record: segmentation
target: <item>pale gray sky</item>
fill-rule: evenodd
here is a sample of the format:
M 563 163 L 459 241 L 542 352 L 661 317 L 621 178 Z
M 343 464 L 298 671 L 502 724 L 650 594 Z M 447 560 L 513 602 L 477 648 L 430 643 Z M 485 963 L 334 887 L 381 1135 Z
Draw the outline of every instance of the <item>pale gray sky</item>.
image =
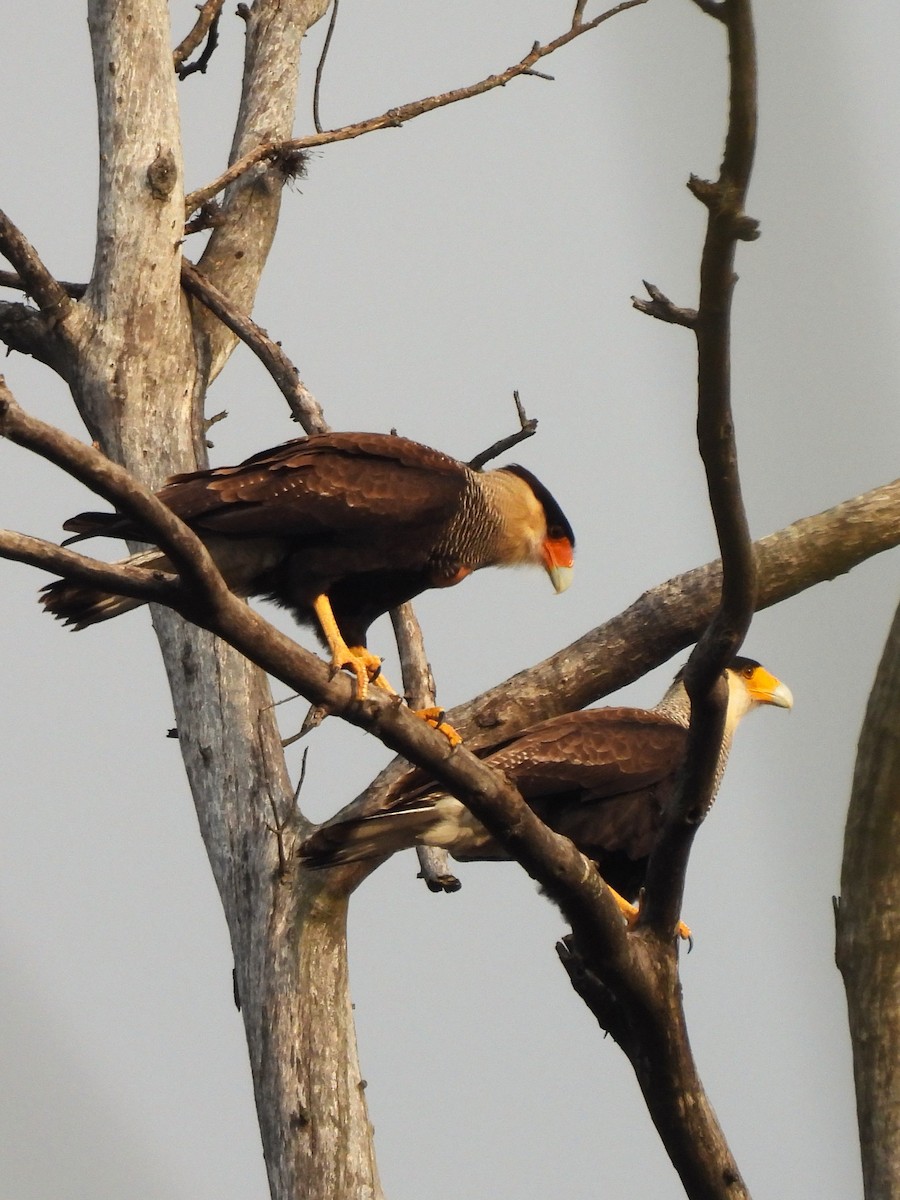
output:
M 487 96 L 313 156 L 308 177 L 286 194 L 278 239 L 254 315 L 283 343 L 336 427 L 398 430 L 465 458 L 511 429 L 513 387 L 542 428 L 516 455 L 552 487 L 577 528 L 576 584 L 557 598 L 539 574 L 487 573 L 419 605 L 443 704 L 452 705 L 566 643 L 631 602 L 647 587 L 716 555 L 693 436 L 695 363 L 690 335 L 635 314 L 628 300 L 650 278 L 678 303 L 693 304 L 704 213 L 683 187 L 689 173 L 715 174 L 724 130 L 722 32 L 687 0 L 650 0 L 545 62 L 556 82 L 525 78 Z M 73 636 L 37 610 L 38 573 L 0 562 L 4 602 L 3 836 L 0 845 L 1 1177 L 4 1196 L 135 1200 L 261 1200 L 266 1191 L 240 1020 L 231 1000 L 230 947 L 173 740 L 171 708 L 146 614 Z M 833 914 L 845 813 L 861 713 L 899 591 L 896 552 L 758 617 L 745 646 L 794 689 L 794 712 L 763 711 L 742 727 L 717 807 L 696 842 L 684 907 L 697 941 L 682 970 L 691 1036 L 703 1077 L 752 1192 L 800 1200 L 850 1200 L 861 1195 L 843 991 L 833 961 Z M 552 950 L 564 922 L 515 865 L 470 865 L 457 896 L 428 895 L 410 854 L 394 860 L 363 885 L 351 912 L 351 962 L 361 1055 L 384 1184 L 390 1198 L 682 1196 L 623 1057 L 574 996 Z M 900 350 L 895 299 L 900 268 L 900 88 L 896 68 L 900 17 L 893 3 L 759 2 L 761 140 L 748 210 L 762 222 L 762 240 L 739 250 L 733 389 L 745 491 L 753 532 L 759 536 L 898 475 Z M 0 50 L 0 202 L 61 278 L 86 279 L 92 262 L 96 167 L 92 78 L 83 5 L 67 0 L 9 7 Z M 323 86 L 326 127 L 498 71 L 565 27 L 572 6 L 531 0 L 345 4 Z M 228 13 L 209 73 L 183 83 L 188 186 L 213 178 L 226 155 L 238 85 L 243 23 Z M 213 462 L 227 463 L 295 434 L 280 396 L 250 354 L 238 352 L 210 395 L 231 417 L 214 429 Z M 65 517 L 93 502 L 86 492 L 14 446 L 0 444 L 0 523 L 57 540 Z M 310 739 L 307 811 L 321 820 L 361 788 L 388 755 L 358 731 L 331 721 Z M 48 372 L 15 355 L 2 368 L 24 407 L 81 433 L 64 389 Z M 628 702 L 653 703 L 673 667 L 625 692 Z M 308 85 L 323 29 L 309 43 L 299 131 L 311 129 Z M 193 3 L 171 5 L 179 37 L 192 21 Z M 302 701 L 281 709 L 287 732 L 302 719 Z M 372 645 L 388 649 L 388 627 L 377 626 Z

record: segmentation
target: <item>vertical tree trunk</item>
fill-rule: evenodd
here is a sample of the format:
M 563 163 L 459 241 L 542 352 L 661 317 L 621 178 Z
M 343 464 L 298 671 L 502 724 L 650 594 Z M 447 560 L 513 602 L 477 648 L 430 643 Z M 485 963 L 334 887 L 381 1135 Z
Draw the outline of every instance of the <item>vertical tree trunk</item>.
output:
M 346 899 L 325 896 L 286 870 L 274 829 L 284 823 L 280 849 L 288 854 L 302 820 L 298 818 L 265 676 L 232 648 L 166 610 L 157 610 L 153 617 L 172 691 L 180 744 L 201 828 L 230 932 L 270 1186 L 274 1200 L 376 1200 L 380 1195 L 364 1094 L 361 1088 L 348 987 L 345 942 Z M 228 358 L 235 337 L 203 310 L 192 311 L 180 287 L 185 183 L 166 0 L 91 0 L 89 14 L 98 102 L 101 164 L 97 246 L 92 281 L 71 322 L 77 348 L 67 373 L 81 413 L 106 453 L 153 487 L 170 474 L 204 465 L 203 400 L 207 384 Z M 324 0 L 257 0 L 247 16 L 247 58 L 234 148 L 291 134 L 301 38 L 325 7 Z M 249 310 L 276 228 L 283 177 L 265 165 L 232 188 L 225 202 L 226 222 L 209 239 L 206 267 Z
M 878 670 L 861 732 L 846 831 L 837 924 L 836 956 L 847 993 L 865 1193 L 867 1200 L 892 1200 L 900 1195 L 900 611 L 898 607 Z

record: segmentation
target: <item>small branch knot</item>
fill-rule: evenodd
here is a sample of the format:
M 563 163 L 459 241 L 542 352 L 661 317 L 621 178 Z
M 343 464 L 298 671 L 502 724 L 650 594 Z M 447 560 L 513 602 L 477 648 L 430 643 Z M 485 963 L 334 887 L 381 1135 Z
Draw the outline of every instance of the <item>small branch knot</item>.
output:
M 177 166 L 171 149 L 163 150 L 159 148 L 156 157 L 147 169 L 147 181 L 152 195 L 159 201 L 165 201 L 171 194 L 177 180 Z
M 756 241 L 760 236 L 760 229 L 758 220 L 745 214 L 740 214 L 734 218 L 734 235 L 737 239 L 745 241 Z
M 719 207 L 722 199 L 721 188 L 718 183 L 702 179 L 692 173 L 686 186 L 696 198 L 710 210 Z

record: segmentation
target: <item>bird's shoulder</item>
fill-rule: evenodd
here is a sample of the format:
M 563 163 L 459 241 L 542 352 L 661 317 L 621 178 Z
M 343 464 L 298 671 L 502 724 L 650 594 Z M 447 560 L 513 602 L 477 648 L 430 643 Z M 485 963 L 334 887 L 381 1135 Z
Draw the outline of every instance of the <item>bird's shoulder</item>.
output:
M 248 531 L 271 519 L 282 533 L 289 533 L 292 520 L 303 526 L 312 519 L 330 528 L 355 525 L 358 521 L 440 518 L 454 509 L 467 485 L 468 471 L 462 463 L 439 451 L 398 436 L 372 433 L 332 433 L 296 439 L 257 453 L 237 465 L 172 477 L 160 495 L 181 516 L 235 532 Z

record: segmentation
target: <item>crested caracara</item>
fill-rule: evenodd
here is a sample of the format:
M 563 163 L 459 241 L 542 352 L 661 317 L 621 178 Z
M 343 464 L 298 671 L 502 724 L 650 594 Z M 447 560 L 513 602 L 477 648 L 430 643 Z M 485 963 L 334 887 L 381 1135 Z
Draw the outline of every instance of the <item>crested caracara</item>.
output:
M 674 793 L 676 774 L 686 752 L 690 705 L 680 671 L 659 704 L 650 710 L 612 707 L 563 714 L 530 727 L 484 760 L 509 778 L 536 814 L 553 830 L 568 837 L 595 864 L 630 918 L 644 881 L 648 861 Z M 323 826 L 303 842 L 298 854 L 307 867 L 323 868 L 370 858 L 382 858 L 418 844 L 445 847 L 456 860 L 504 860 L 510 856 L 459 800 L 445 792 L 420 788 L 397 799 L 385 812 Z M 793 702 L 790 691 L 756 661 L 738 656 L 727 669 L 728 703 L 724 735 L 717 766 L 716 790 L 724 771 L 734 731 L 745 714 L 763 703 L 790 709 Z
M 357 678 L 357 697 L 364 698 L 369 680 L 377 677 L 381 661 L 366 650 L 367 629 L 378 616 L 430 588 L 451 586 L 483 566 L 543 565 L 558 593 L 571 582 L 574 538 L 570 525 L 549 491 L 525 469 L 516 465 L 481 473 L 436 450 L 397 436 L 371 433 L 331 433 L 294 440 L 257 454 L 238 465 L 173 476 L 156 495 L 202 539 L 230 588 L 243 597 L 265 597 L 290 610 L 301 624 L 312 626 L 331 651 L 333 668 L 349 667 Z M 61 580 L 44 587 L 41 602 L 50 613 L 79 630 L 139 606 L 143 602 Z M 63 526 L 77 535 L 72 541 L 97 535 L 152 542 L 150 532 L 116 513 L 83 513 Z M 173 570 L 162 552 L 151 549 L 124 561 L 149 570 Z

